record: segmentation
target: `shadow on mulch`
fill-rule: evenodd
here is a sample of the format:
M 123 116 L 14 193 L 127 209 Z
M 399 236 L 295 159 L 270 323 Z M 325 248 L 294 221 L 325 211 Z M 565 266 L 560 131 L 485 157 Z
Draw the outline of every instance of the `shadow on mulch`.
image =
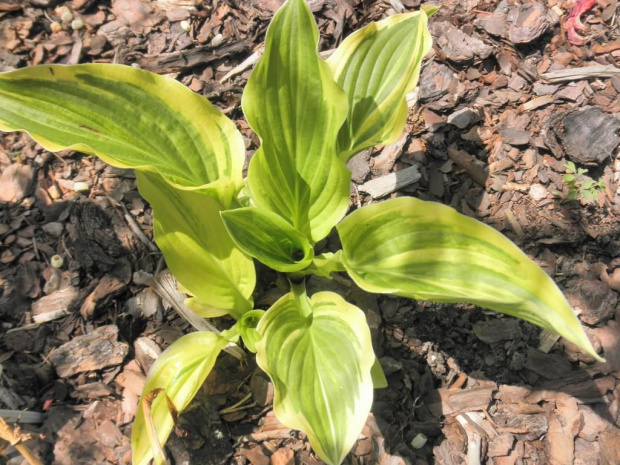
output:
M 603 374 L 594 375 L 590 369 L 577 366 L 573 363 L 571 369 L 561 376 L 547 379 L 526 368 L 528 353 L 537 349 L 540 329 L 532 324 L 517 319 L 522 338 L 488 345 L 477 339 L 473 328 L 476 323 L 497 319 L 494 313 L 469 306 L 442 305 L 399 298 L 386 298 L 380 305 L 383 309 L 392 307 L 393 317 L 384 321 L 382 349 L 384 366 L 396 365 L 396 372 L 388 376 L 389 388 L 375 391 L 375 402 L 373 410 L 391 453 L 412 459 L 419 456 L 434 464 L 433 446 L 437 446 L 445 439 L 442 432 L 446 417 L 437 415 L 437 407 L 426 403 L 438 400 L 435 389 L 449 386 L 456 381 L 458 373 L 464 373 L 467 377 L 466 387 L 493 382 L 498 384 L 525 388 L 530 394 L 522 398 L 523 403 L 539 407 L 541 402 L 548 401 L 557 393 L 563 392 L 575 397 L 585 405 L 605 395 L 596 384 L 597 379 L 603 378 Z M 410 444 L 420 432 L 429 437 L 429 443 L 420 449 L 413 449 Z M 610 406 L 595 410 L 599 416 L 611 424 L 615 423 Z M 565 363 L 570 364 L 564 354 L 552 355 Z M 490 404 L 500 405 L 504 402 L 495 395 Z M 620 351 L 620 339 L 609 352 Z

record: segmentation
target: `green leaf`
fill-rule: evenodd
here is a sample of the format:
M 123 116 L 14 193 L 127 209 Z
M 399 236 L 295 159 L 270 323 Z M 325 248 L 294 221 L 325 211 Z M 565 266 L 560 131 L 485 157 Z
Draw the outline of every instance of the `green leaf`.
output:
M 230 313 L 230 309 L 217 308 L 207 304 L 199 298 L 195 297 L 190 297 L 184 300 L 184 304 L 195 313 L 199 316 L 203 318 L 215 318 L 227 315 Z M 179 285 L 179 291 L 190 294 L 194 294 L 185 288 L 181 289 L 183 286 Z
M 427 17 L 431 17 L 438 11 L 440 7 L 438 5 L 430 4 L 425 4 L 420 6 L 420 9 L 426 13 Z
M 308 436 L 312 446 L 322 460 L 332 465 L 340 464 L 355 442 L 365 423 L 372 403 L 373 385 L 370 371 L 375 360 L 369 331 L 363 311 L 331 292 L 321 292 L 308 299 L 305 294 L 295 297 L 292 292 L 278 300 L 267 312 L 261 320 L 257 329 L 263 338 L 256 344 L 258 365 L 272 378 L 275 390 L 274 410 L 278 419 L 289 427 L 304 431 Z
M 349 102 L 347 118 L 339 133 L 338 140 L 339 156 L 345 161 L 355 154 L 366 148 L 379 144 L 387 144 L 395 141 L 405 128 L 408 110 L 404 96 L 413 89 L 418 81 L 422 58 L 431 50 L 432 40 L 427 27 L 428 17 L 424 11 L 395 15 L 381 21 L 371 23 L 347 37 L 327 61 L 336 80 L 345 91 Z
M 581 183 L 581 188 L 585 190 L 589 190 L 590 189 L 594 186 L 595 182 L 595 181 L 590 178 L 585 178 Z
M 226 211 L 221 213 L 225 225 L 232 238 L 241 250 L 273 269 L 283 272 L 292 272 L 300 270 L 308 266 L 311 262 L 314 255 L 314 251 L 306 236 L 295 229 L 281 217 L 270 211 L 254 207 L 250 207 Z
M 222 209 L 219 203 L 210 196 L 203 193 L 176 189 L 154 174 L 137 172 L 139 191 L 154 209 L 154 237 L 166 260 L 168 266 L 175 277 L 183 287 L 196 297 L 187 303 L 199 314 L 206 317 L 217 315 L 217 309 L 224 310 L 235 318 L 239 318 L 244 312 L 252 309 L 252 294 L 256 280 L 254 262 L 236 246 L 228 234 L 220 215 Z
M 561 292 L 545 272 L 504 236 L 487 225 L 465 216 L 442 204 L 403 197 L 364 207 L 356 211 L 337 226 L 343 246 L 343 263 L 354 280 L 361 288 L 369 292 L 388 293 L 416 299 L 450 303 L 463 302 L 475 304 L 529 321 L 545 329 L 559 334 L 579 346 L 595 358 L 600 359 L 592 347 L 578 320 Z
M 576 173 L 577 171 L 576 165 L 572 162 L 569 161 L 564 164 L 564 166 L 567 172 L 572 173 Z
M 315 256 L 308 268 L 301 271 L 300 275 L 314 274 L 314 275 L 323 277 L 332 280 L 331 273 L 347 271 L 341 263 L 341 251 L 337 251 L 336 253 L 328 252 Z
M 206 332 L 197 332 L 183 336 L 171 345 L 156 361 L 149 372 L 143 392 L 142 398 L 162 388 L 165 392 L 157 396 L 151 405 L 150 412 L 159 443 L 163 445 L 167 439 L 173 427 L 173 418 L 167 405 L 166 396 L 171 400 L 176 410 L 180 412 L 185 409 L 201 387 L 214 365 L 217 357 L 221 351 L 228 343 L 227 339 L 214 333 Z M 143 409 L 141 401 L 132 431 L 132 460 L 134 465 L 147 465 L 153 457 L 154 453 L 153 443 Z
M 347 103 L 344 93 L 332 78 L 330 68 L 318 57 L 318 29 L 305 0 L 287 0 L 274 17 L 268 29 L 264 55 L 249 78 L 242 100 L 243 109 L 251 127 L 260 137 L 262 145 L 250 162 L 248 173 L 248 186 L 255 204 L 278 214 L 314 242 L 325 237 L 346 212 L 348 205 L 350 174 L 343 162 L 336 157 L 335 144 L 338 131 L 346 116 Z
M 256 343 L 262 338 L 256 327 L 266 312 L 262 310 L 251 310 L 243 315 L 243 316 L 238 322 L 236 326 L 246 346 L 251 353 L 256 353 Z
M 583 200 L 590 202 L 596 199 L 599 193 L 595 190 L 589 189 L 587 189 L 583 191 Z
M 380 364 L 378 359 L 375 359 L 374 363 L 371 369 L 371 375 L 374 389 L 378 389 L 385 388 L 389 385 L 388 384 L 384 371 Z
M 241 135 L 231 121 L 205 99 L 174 80 L 128 66 L 105 64 L 86 64 L 73 66 L 49 65 L 33 67 L 0 74 L 0 130 L 7 131 L 24 130 L 49 151 L 58 151 L 67 148 L 94 154 L 113 166 L 158 173 L 174 186 L 184 189 L 224 189 L 228 198 L 241 184 L 245 150 Z

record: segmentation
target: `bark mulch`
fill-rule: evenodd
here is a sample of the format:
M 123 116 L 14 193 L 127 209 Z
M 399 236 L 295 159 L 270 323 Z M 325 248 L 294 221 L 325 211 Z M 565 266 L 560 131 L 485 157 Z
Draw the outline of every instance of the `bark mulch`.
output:
M 618 148 L 620 144 L 620 33 L 618 0 L 578 1 L 573 12 L 571 1 L 524 2 L 446 1 L 431 21 L 435 49 L 424 62 L 419 88 L 407 97 L 410 109 L 406 133 L 394 144 L 364 151 L 349 162 L 353 175 L 351 204 L 357 206 L 402 194 L 442 202 L 501 231 L 517 243 L 559 283 L 607 364 L 596 363 L 569 343 L 526 323 L 469 306 L 441 305 L 363 293 L 344 275 L 328 283 L 312 277 L 311 292 L 326 287 L 342 294 L 365 311 L 390 387 L 376 392 L 372 413 L 346 464 L 559 464 L 616 465 L 620 463 L 619 401 L 620 397 L 620 213 Z M 26 443 L 45 464 L 131 463 L 131 427 L 147 370 L 164 348 L 202 322 L 181 317 L 174 307 L 180 299 L 152 238 L 152 212 L 137 192 L 134 173 L 73 152 L 48 153 L 23 134 L 0 134 L 0 416 L 11 424 L 19 419 L 19 434 L 31 434 Z M 121 62 L 171 76 L 208 98 L 239 125 L 251 153 L 258 142 L 243 119 L 240 103 L 242 89 L 260 52 L 266 26 L 282 0 L 158 0 L 66 1 L 44 0 L 0 0 L 0 72 L 43 63 Z M 173 463 L 278 465 L 319 463 L 304 434 L 281 426 L 272 413 L 273 387 L 257 367 L 224 355 L 166 444 Z M 321 50 L 332 50 L 349 33 L 372 20 L 419 7 L 419 0 L 311 0 L 322 35 Z M 255 301 L 265 309 L 280 296 L 276 275 L 261 270 Z M 1 463 L 26 463 L 13 444 L 2 443 Z M 564 179 L 569 161 L 584 170 L 572 185 Z M 577 12 L 586 30 L 574 30 Z M 61 267 L 50 264 L 55 254 L 63 258 Z M 330 237 L 325 248 L 336 247 L 338 239 Z

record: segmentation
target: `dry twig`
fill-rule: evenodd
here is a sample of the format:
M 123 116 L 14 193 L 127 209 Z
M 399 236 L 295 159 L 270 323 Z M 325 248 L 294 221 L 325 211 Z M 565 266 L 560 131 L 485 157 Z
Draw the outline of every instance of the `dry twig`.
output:
M 218 334 L 221 332 L 215 326 L 208 321 L 198 316 L 184 304 L 185 297 L 177 288 L 177 284 L 175 279 L 169 271 L 165 270 L 157 274 L 149 283 L 158 295 L 172 306 L 177 312 L 182 317 L 196 329 L 202 331 L 209 331 Z M 234 344 L 228 344 L 223 350 L 241 361 L 245 361 L 245 354 L 241 348 Z
M 12 428 L 0 417 L 0 437 L 8 442 L 17 449 L 17 450 L 30 465 L 43 465 L 43 463 L 29 447 L 22 442 L 31 439 L 31 435 L 27 434 L 21 434 L 18 425 Z
M 591 66 L 567 69 L 545 73 L 540 76 L 544 81 L 551 83 L 555 83 L 571 81 L 576 81 L 585 79 L 604 78 L 610 78 L 616 75 L 620 75 L 620 68 L 613 65 L 594 65 L 596 66 Z

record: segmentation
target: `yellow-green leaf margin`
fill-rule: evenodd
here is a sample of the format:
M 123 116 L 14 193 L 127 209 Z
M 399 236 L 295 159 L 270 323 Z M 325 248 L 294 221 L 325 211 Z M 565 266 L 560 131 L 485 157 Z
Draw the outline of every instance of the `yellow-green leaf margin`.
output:
M 314 242 L 324 238 L 344 215 L 348 206 L 350 174 L 345 165 L 336 155 L 336 137 L 347 113 L 347 100 L 342 90 L 334 80 L 329 68 L 318 56 L 318 28 L 305 0 L 287 0 L 275 15 L 267 31 L 264 55 L 250 76 L 242 97 L 242 106 L 249 124 L 261 139 L 261 146 L 251 160 L 248 171 L 248 187 L 255 205 L 278 214 Z
M 375 360 L 368 326 L 363 312 L 333 292 L 320 292 L 308 299 L 304 293 L 300 295 L 288 294 L 276 302 L 260 320 L 257 329 L 262 338 L 256 344 L 258 365 L 269 375 L 275 386 L 274 411 L 278 419 L 289 427 L 304 431 L 308 436 L 312 447 L 325 462 L 331 465 L 340 464 L 355 442 L 366 421 L 373 400 L 373 383 L 371 375 L 371 368 Z
M 132 431 L 132 465 L 146 465 L 150 463 L 156 449 L 144 412 L 142 399 L 149 394 L 162 390 L 160 394 L 156 396 L 150 407 L 150 416 L 156 432 L 158 444 L 163 445 L 166 441 L 174 425 L 166 397 L 171 401 L 178 412 L 182 412 L 188 405 L 203 384 L 212 369 L 221 350 L 228 344 L 228 340 L 223 336 L 209 332 L 197 332 L 183 336 L 172 344 L 156 361 L 150 369 Z
M 451 207 L 408 197 L 403 197 L 363 207 L 350 215 L 337 226 L 343 247 L 342 262 L 350 275 L 359 286 L 368 292 L 393 294 L 415 299 L 451 303 L 463 302 L 481 306 L 529 321 L 549 331 L 559 334 L 580 347 L 589 354 L 600 360 L 563 294 L 548 275 L 507 238 L 489 226 L 459 213 Z
M 397 14 L 380 21 L 372 23 L 348 36 L 330 57 L 327 61 L 337 82 L 345 91 L 349 102 L 347 118 L 338 135 L 338 144 L 339 156 L 345 161 L 363 149 L 376 145 L 394 142 L 402 132 L 405 126 L 408 112 L 405 95 L 413 89 L 418 81 L 422 59 L 431 49 L 432 39 L 428 30 L 428 15 L 424 10 L 411 13 Z
M 157 173 L 173 186 L 182 189 L 224 190 L 222 197 L 230 198 L 241 186 L 245 150 L 243 140 L 235 125 L 204 98 L 172 79 L 127 66 L 107 64 L 85 64 L 72 66 L 56 65 L 43 65 L 0 74 L 0 131 L 25 131 L 49 151 L 71 149 L 94 154 L 113 166 Z
M 159 176 L 153 173 L 137 173 L 138 187 L 142 196 L 149 201 L 154 210 L 154 237 L 166 260 L 167 265 L 182 287 L 195 297 L 186 301 L 187 305 L 199 315 L 205 317 L 211 317 L 228 314 L 237 319 L 253 308 L 252 295 L 256 281 L 255 267 L 252 259 L 237 247 L 228 233 L 220 215 L 222 208 L 221 204 L 206 193 L 176 189 L 168 184 Z
M 294 272 L 305 268 L 311 263 L 314 256 L 314 251 L 306 236 L 295 229 L 280 216 L 267 210 L 254 207 L 247 207 L 222 212 L 221 215 L 225 225 L 233 240 L 242 251 L 257 259 L 274 270 L 285 272 Z

